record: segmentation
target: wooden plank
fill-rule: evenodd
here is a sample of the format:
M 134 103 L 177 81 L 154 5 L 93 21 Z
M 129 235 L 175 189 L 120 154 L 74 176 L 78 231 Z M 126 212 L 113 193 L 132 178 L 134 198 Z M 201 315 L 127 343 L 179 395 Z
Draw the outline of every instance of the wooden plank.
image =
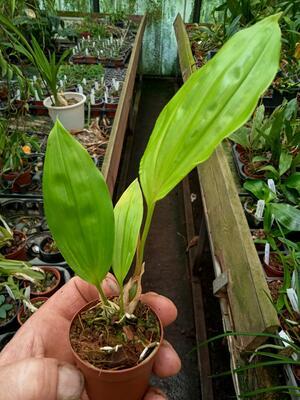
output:
M 194 267 L 197 256 L 197 251 L 199 248 L 203 248 L 203 244 L 199 242 L 198 249 L 194 247 L 190 249 L 188 254 L 189 264 L 189 273 L 191 281 L 192 294 L 193 298 L 194 316 L 196 335 L 197 340 L 199 343 L 204 342 L 207 340 L 205 315 L 201 283 L 200 279 L 194 272 Z M 197 358 L 200 377 L 202 399 L 210 400 L 214 399 L 213 389 L 211 375 L 211 368 L 209 352 L 209 346 L 197 346 Z M 188 177 L 183 180 L 183 191 L 185 215 L 186 225 L 187 241 L 189 244 L 196 234 L 193 222 L 193 213 L 191 203 L 191 192 Z M 198 239 L 204 241 L 207 236 L 203 235 Z
M 220 145 L 208 161 L 198 166 L 203 202 L 205 206 L 207 225 L 213 257 L 218 260 L 223 272 L 227 272 L 229 281 L 227 287 L 227 293 L 234 320 L 234 329 L 239 332 L 259 333 L 264 332 L 275 332 L 279 324 L 276 312 L 267 295 L 269 291 L 260 261 L 255 248 L 246 219 L 223 148 Z M 240 346 L 244 349 L 254 349 L 266 339 L 254 337 L 240 337 Z
M 174 27 L 178 45 L 179 61 L 181 69 L 183 79 L 185 82 L 188 78 L 196 69 L 195 61 L 192 53 L 188 36 L 185 27 L 184 23 L 180 14 L 178 14 L 176 18 L 174 23 Z
M 122 151 L 129 113 L 131 105 L 135 80 L 139 59 L 146 19 L 144 16 L 139 27 L 135 40 L 127 72 L 115 117 L 114 122 L 102 168 L 102 172 L 108 185 L 111 194 L 113 194 L 118 172 Z
M 227 272 L 228 278 L 227 293 L 229 305 L 234 323 L 233 329 L 240 332 L 254 333 L 252 337 L 240 337 L 239 345 L 242 350 L 254 349 L 266 339 L 255 336 L 255 333 L 268 332 L 275 332 L 279 325 L 277 314 L 268 297 L 269 291 L 257 253 L 251 237 L 247 222 L 241 205 L 236 186 L 231 173 L 223 147 L 219 146 L 210 159 L 198 167 L 199 177 L 212 255 L 215 266 L 221 265 L 221 271 L 217 273 L 217 267 L 215 268 L 216 276 L 223 272 Z M 188 78 L 195 69 L 194 60 L 191 50 L 190 43 L 181 17 L 177 16 L 174 24 L 178 45 L 179 58 L 184 81 Z

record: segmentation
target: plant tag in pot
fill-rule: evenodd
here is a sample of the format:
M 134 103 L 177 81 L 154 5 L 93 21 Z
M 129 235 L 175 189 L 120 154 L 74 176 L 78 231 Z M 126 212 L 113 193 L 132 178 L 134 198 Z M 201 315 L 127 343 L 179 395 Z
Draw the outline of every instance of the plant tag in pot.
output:
M 95 96 L 94 89 L 92 89 L 90 95 L 91 105 L 95 105 Z
M 17 89 L 16 94 L 16 99 L 19 100 L 21 99 L 21 94 L 20 89 Z
M 268 243 L 265 244 L 264 256 L 264 260 L 265 264 L 269 265 L 270 259 L 270 244 Z
M 99 88 L 99 84 L 98 81 L 95 81 L 95 88 L 98 92 Z
M 276 188 L 275 183 L 273 179 L 268 179 L 268 181 L 267 181 L 269 189 L 275 194 L 276 194 Z
M 36 101 L 40 101 L 40 98 L 36 89 L 35 88 L 34 94 L 35 92 L 35 99 Z
M 77 54 L 76 53 L 76 48 L 73 48 L 73 55 Z
M 298 297 L 296 292 L 293 288 L 289 288 L 288 290 L 287 288 L 287 295 L 289 299 L 291 304 L 294 311 L 298 313 L 300 312 L 299 308 Z
M 255 214 L 255 218 L 258 220 L 262 220 L 263 218 L 264 211 L 265 205 L 265 201 L 263 200 L 258 200 L 257 205 L 256 211 Z
M 35 75 L 33 75 L 33 81 L 36 82 L 37 80 L 37 76 Z
M 60 84 L 61 89 L 64 85 L 63 80 L 60 80 L 59 82 Z
M 85 50 L 85 55 L 88 56 L 89 56 L 89 52 L 87 47 Z
M 81 94 L 83 94 L 83 89 L 81 85 L 79 83 L 78 86 L 78 92 Z
M 83 78 L 82 82 L 85 86 L 87 83 L 87 82 L 86 78 Z
M 289 347 L 291 345 L 287 342 L 293 342 L 293 341 L 288 334 L 289 333 L 287 333 L 283 330 L 282 329 L 279 333 L 279 336 L 283 339 L 285 339 L 282 342 L 285 347 Z M 296 360 L 298 359 L 298 357 L 296 353 L 293 353 L 292 356 L 293 359 Z

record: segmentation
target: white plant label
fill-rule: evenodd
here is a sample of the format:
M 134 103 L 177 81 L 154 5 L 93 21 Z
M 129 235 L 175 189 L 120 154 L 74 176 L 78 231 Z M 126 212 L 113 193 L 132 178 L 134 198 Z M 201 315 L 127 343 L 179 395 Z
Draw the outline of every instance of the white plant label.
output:
M 95 81 L 95 88 L 98 92 L 99 88 L 99 82 L 97 81 Z
M 63 80 L 60 80 L 59 83 L 60 83 L 60 87 L 63 87 L 64 85 Z
M 291 304 L 294 311 L 298 313 L 300 312 L 298 302 L 298 297 L 296 292 L 293 288 L 289 288 L 288 290 L 287 288 L 287 295 L 289 299 Z
M 37 80 L 37 76 L 35 75 L 33 75 L 33 81 L 36 82 Z
M 83 78 L 82 82 L 85 86 L 87 83 L 87 82 L 86 78 Z
M 283 339 L 285 340 L 283 341 L 282 342 L 285 347 L 289 347 L 290 345 L 286 340 L 290 342 L 294 342 L 293 341 L 290 337 L 285 331 L 282 330 L 279 332 L 279 336 Z M 297 361 L 298 357 L 299 356 L 295 353 L 292 354 L 293 359 Z
M 265 244 L 264 256 L 264 260 L 265 264 L 269 265 L 270 259 L 270 244 L 268 243 Z
M 101 79 L 101 83 L 103 86 L 104 82 L 104 76 L 102 76 Z
M 83 35 L 82 40 L 83 43 L 85 41 L 85 37 Z
M 64 75 L 64 80 L 67 81 L 67 77 L 68 76 Z
M 275 194 L 276 194 L 276 188 L 275 183 L 273 179 L 268 179 L 268 181 L 267 181 L 269 189 Z
M 35 88 L 34 94 L 35 92 L 35 99 L 36 101 L 40 101 L 40 98 L 36 89 Z
M 86 48 L 85 51 L 85 55 L 88 56 L 89 54 L 88 48 Z
M 93 48 L 95 48 L 96 44 L 96 42 L 93 42 Z
M 95 105 L 95 95 L 92 90 L 90 94 L 91 105 Z
M 118 81 L 116 81 L 114 87 L 115 85 L 115 90 L 118 91 L 119 91 L 120 82 Z
M 99 58 L 100 54 L 100 53 L 97 49 L 97 55 Z
M 83 94 L 83 88 L 79 83 L 78 85 L 78 92 L 81 94 Z
M 77 54 L 76 53 L 76 48 L 73 48 L 73 55 Z
M 17 89 L 16 95 L 16 99 L 19 100 L 20 100 L 21 96 L 21 94 L 20 89 Z
M 108 95 L 106 91 L 104 94 L 105 99 L 105 103 L 108 103 Z
M 90 36 L 89 34 L 87 38 L 88 40 L 89 42 L 90 40 Z
M 263 217 L 265 206 L 265 201 L 263 200 L 258 200 L 257 205 L 256 211 L 255 214 L 255 218 L 259 220 L 261 220 Z

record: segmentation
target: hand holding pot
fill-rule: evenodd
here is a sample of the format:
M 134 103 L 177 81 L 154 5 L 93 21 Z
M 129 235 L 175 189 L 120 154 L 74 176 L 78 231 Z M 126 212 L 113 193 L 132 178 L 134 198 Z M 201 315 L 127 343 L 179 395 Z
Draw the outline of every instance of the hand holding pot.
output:
M 69 400 L 79 398 L 84 388 L 84 381 L 80 372 L 72 366 L 73 358 L 68 342 L 68 331 L 70 322 L 76 310 L 80 308 L 97 297 L 97 290 L 79 278 L 73 278 L 45 303 L 23 326 L 0 354 L 0 400 L 36 400 L 40 399 L 47 400 Z M 177 373 L 180 368 L 180 360 L 170 344 L 165 341 L 156 357 L 153 369 L 154 373 L 161 377 L 166 377 Z M 164 297 L 151 292 L 142 296 L 142 301 L 150 305 L 159 315 L 164 325 L 170 324 L 176 317 L 177 311 L 173 303 Z M 117 286 L 113 276 L 108 276 L 104 282 L 104 290 L 108 296 L 117 295 Z M 145 396 L 145 400 L 162 400 L 164 397 L 158 390 L 151 388 Z M 82 394 L 82 399 L 87 399 L 86 395 Z

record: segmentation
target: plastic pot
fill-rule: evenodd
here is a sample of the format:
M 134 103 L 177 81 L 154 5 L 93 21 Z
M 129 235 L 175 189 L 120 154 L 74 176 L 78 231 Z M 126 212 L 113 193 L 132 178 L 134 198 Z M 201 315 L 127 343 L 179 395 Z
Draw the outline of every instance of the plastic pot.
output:
M 12 250 L 8 247 L 4 247 L 5 251 L 3 253 L 6 259 L 19 260 L 27 260 L 26 245 L 27 239 L 26 235 L 22 232 L 14 229 L 13 233 L 14 239 L 18 238 L 19 242 L 19 244 L 17 248 Z
M 71 343 L 70 344 L 72 350 L 76 365 L 82 372 L 85 378 L 87 394 L 88 394 L 90 400 L 99 400 L 99 398 L 107 400 L 142 400 L 147 390 L 155 357 L 162 342 L 163 338 L 163 328 L 161 322 L 157 315 L 160 325 L 160 329 L 161 333 L 160 344 L 145 360 L 138 365 L 132 368 L 117 371 L 113 370 L 101 370 L 95 367 L 86 361 L 83 361 L 72 348 Z M 76 313 L 71 322 L 70 329 L 77 315 L 95 305 L 98 301 L 94 301 L 89 303 Z
M 24 189 L 28 188 L 31 185 L 32 181 L 31 170 L 31 166 L 28 166 L 25 170 L 18 172 L 10 171 L 2 174 L 2 180 L 5 184 L 12 192 L 16 192 L 16 193 L 24 191 Z
M 1 292 L 1 295 L 4 295 L 6 299 L 6 303 L 11 305 L 12 303 L 13 307 L 10 318 L 9 317 L 6 321 L 0 320 L 0 333 L 1 335 L 8 332 L 16 329 L 17 327 L 17 315 L 19 308 L 19 303 L 15 300 L 12 299 L 8 294 L 8 293 Z
M 277 253 L 270 252 L 270 259 L 268 264 L 267 265 L 263 259 L 263 266 L 267 276 L 270 277 L 283 277 L 284 275 L 284 271 L 283 266 L 279 257 Z
M 55 278 L 55 284 L 52 286 L 42 291 L 37 290 L 33 287 L 30 292 L 31 296 L 46 297 L 50 297 L 58 288 L 60 284 L 61 280 L 61 275 L 60 271 L 55 268 L 48 266 L 41 266 L 37 265 L 38 268 L 40 268 L 46 272 L 49 272 L 53 274 Z M 26 286 L 30 283 L 26 282 Z
M 22 320 L 26 314 L 25 311 L 24 305 L 22 305 L 19 310 L 17 314 L 17 319 L 19 324 L 22 325 L 29 319 L 31 315 L 23 322 Z M 43 302 L 43 304 L 49 299 L 46 297 L 37 297 L 30 300 L 33 305 L 38 302 Z
M 63 125 L 67 130 L 78 130 L 83 129 L 84 125 L 84 105 L 87 97 L 83 94 L 72 92 L 65 92 L 63 96 L 67 99 L 75 98 L 78 102 L 78 103 L 71 105 L 62 107 L 52 106 L 52 96 L 46 98 L 43 102 L 44 106 L 48 109 L 49 114 L 53 122 L 58 118 Z
M 50 237 L 52 236 L 47 236 L 41 241 L 40 246 L 39 256 L 43 262 L 48 263 L 59 263 L 64 261 L 64 259 L 62 255 L 59 251 L 54 253 L 51 253 L 47 252 L 44 250 L 45 246 L 49 240 L 49 239 L 53 241 L 54 240 Z

